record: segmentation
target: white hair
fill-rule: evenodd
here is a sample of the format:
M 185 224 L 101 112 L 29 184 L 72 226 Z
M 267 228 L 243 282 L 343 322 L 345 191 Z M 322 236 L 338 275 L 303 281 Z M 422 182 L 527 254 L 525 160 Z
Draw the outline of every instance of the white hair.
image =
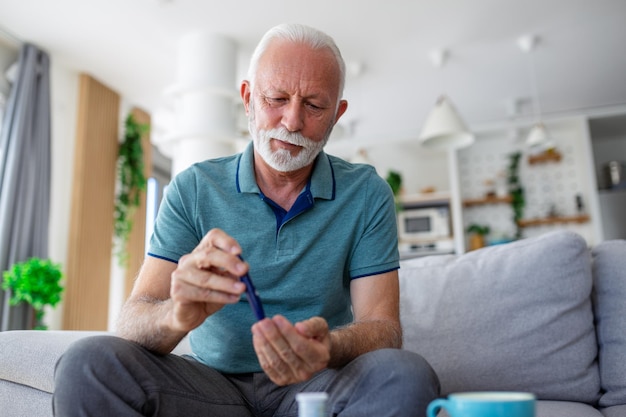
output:
M 332 38 L 324 32 L 302 24 L 282 24 L 272 28 L 266 32 L 258 44 L 251 57 L 248 73 L 248 80 L 253 88 L 255 81 L 259 60 L 270 44 L 273 40 L 278 39 L 290 41 L 296 43 L 302 43 L 314 49 L 328 49 L 333 53 L 339 68 L 340 78 L 338 97 L 342 99 L 345 82 L 345 63 L 337 46 Z

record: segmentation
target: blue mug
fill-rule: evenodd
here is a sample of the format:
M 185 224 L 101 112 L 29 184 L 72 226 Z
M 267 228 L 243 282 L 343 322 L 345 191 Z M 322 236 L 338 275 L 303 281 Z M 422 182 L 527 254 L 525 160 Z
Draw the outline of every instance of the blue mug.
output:
M 431 402 L 427 409 L 427 417 L 436 417 L 439 410 L 445 409 L 451 417 L 535 417 L 535 407 L 536 399 L 534 395 L 529 393 L 515 392 L 469 392 L 465 393 L 460 393 L 450 394 L 447 399 L 437 399 Z

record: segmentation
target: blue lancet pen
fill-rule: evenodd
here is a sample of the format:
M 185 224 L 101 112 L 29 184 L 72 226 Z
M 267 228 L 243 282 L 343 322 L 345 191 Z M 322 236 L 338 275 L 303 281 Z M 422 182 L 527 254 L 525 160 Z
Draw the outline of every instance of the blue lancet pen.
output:
M 261 300 L 256 290 L 248 273 L 241 277 L 241 281 L 246 285 L 246 290 L 247 298 L 251 308 L 258 321 L 265 319 L 265 315 Z M 239 257 L 242 261 L 244 260 L 240 254 Z

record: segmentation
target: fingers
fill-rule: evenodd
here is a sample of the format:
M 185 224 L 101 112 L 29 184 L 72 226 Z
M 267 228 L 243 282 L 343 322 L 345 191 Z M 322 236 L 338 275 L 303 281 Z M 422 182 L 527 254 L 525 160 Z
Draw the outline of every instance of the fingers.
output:
M 179 281 L 183 287 L 181 295 L 191 297 L 191 299 L 200 301 L 209 299 L 216 296 L 240 295 L 245 289 L 245 285 L 239 282 L 239 277 L 246 273 L 249 266 L 237 256 L 242 252 L 238 242 L 220 229 L 211 229 L 191 253 L 180 258 L 177 268 L 172 277 L 173 281 Z
M 172 273 L 171 294 L 174 299 L 178 298 L 190 301 L 219 302 L 232 302 L 238 300 L 239 296 L 245 289 L 245 285 L 239 281 L 239 276 L 247 271 L 248 266 L 237 257 L 214 248 L 209 251 L 197 251 L 182 257 L 179 261 L 177 269 Z
M 175 270 L 171 273 L 170 290 L 170 296 L 174 304 L 172 322 L 174 327 L 182 329 L 191 330 L 200 324 L 211 314 L 220 309 L 225 305 L 237 302 L 245 289 L 245 284 L 239 281 L 239 277 L 246 273 L 249 266 L 237 256 L 241 250 L 238 244 L 235 240 L 219 229 L 214 229 L 207 233 L 198 246 L 191 253 L 181 257 Z
M 237 241 L 222 230 L 216 228 L 209 231 L 203 238 L 194 250 L 193 252 L 210 250 L 212 248 L 217 248 L 224 252 L 236 255 L 241 254 L 241 249 Z
M 253 333 L 253 344 L 261 366 L 272 381 L 279 385 L 284 385 L 310 379 L 314 373 L 326 367 L 329 360 L 329 347 L 326 343 L 315 338 L 303 335 L 290 323 L 283 316 L 276 316 L 271 319 L 266 319 L 255 324 L 252 329 Z M 312 321 L 317 329 L 325 326 L 327 335 L 328 331 L 326 322 L 322 319 Z M 316 331 L 317 336 L 324 338 L 322 335 L 323 331 Z
M 171 296 L 174 301 L 187 302 L 200 302 L 219 303 L 224 304 L 236 302 L 239 298 L 240 294 L 246 289 L 244 284 L 229 277 L 225 277 L 209 271 L 198 270 L 191 272 L 185 269 L 178 269 L 172 274 L 171 291 Z
M 323 318 L 319 317 L 314 317 L 309 319 L 295 324 L 295 327 L 298 332 L 305 337 L 321 340 L 326 337 L 329 331 L 327 322 Z

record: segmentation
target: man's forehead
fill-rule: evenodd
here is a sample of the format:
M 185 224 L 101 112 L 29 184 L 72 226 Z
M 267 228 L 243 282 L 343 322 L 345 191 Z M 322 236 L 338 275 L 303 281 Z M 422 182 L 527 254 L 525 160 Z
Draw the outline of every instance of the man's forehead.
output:
M 317 85 L 325 91 L 334 84 L 339 84 L 339 68 L 333 53 L 328 48 L 316 49 L 304 44 L 285 41 L 276 41 L 271 43 L 259 61 L 256 77 L 258 81 L 270 88 L 278 88 L 282 85 L 287 89 L 290 82 L 297 82 L 301 84 Z

